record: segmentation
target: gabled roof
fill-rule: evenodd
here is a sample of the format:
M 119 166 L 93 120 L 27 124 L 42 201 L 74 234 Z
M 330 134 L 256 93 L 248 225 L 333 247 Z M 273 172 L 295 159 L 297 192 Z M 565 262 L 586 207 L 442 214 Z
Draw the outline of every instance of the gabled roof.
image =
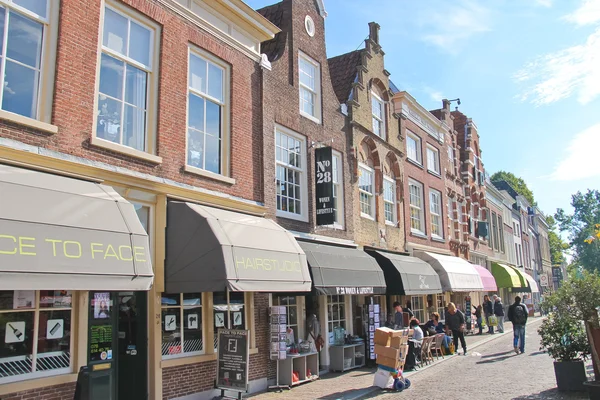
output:
M 281 2 L 255 10 L 260 14 L 276 26 L 281 29 L 281 32 L 277 33 L 272 40 L 266 41 L 261 44 L 261 52 L 267 55 L 269 61 L 274 61 L 281 57 L 285 48 L 287 37 L 287 32 L 283 29 L 285 8 L 283 0 Z
M 357 68 L 360 65 L 362 57 L 362 50 L 355 50 L 355 51 L 328 59 L 329 70 L 332 83 L 334 90 L 339 101 L 342 105 L 348 101 L 352 89 L 352 85 L 355 81 L 358 73 Z

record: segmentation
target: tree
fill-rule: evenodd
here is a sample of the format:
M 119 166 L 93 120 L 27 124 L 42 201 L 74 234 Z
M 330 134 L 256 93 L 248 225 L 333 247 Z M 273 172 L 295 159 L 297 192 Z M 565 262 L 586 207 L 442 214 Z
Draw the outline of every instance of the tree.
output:
M 561 231 L 565 231 L 569 233 L 569 243 L 574 255 L 574 262 L 589 271 L 600 271 L 600 240 L 595 240 L 590 243 L 586 243 L 596 235 L 596 225 L 600 223 L 600 191 L 588 189 L 586 193 L 578 192 L 572 196 L 571 204 L 574 209 L 573 214 L 568 214 L 562 209 L 558 209 L 555 218 L 559 225 Z
M 523 196 L 532 206 L 536 204 L 533 193 L 528 187 L 525 181 L 521 178 L 514 175 L 513 173 L 505 171 L 498 171 L 491 176 L 491 181 L 494 182 L 503 180 L 509 183 L 513 189 L 515 189 L 517 193 Z
M 555 220 L 551 214 L 546 217 L 546 222 L 549 226 L 549 232 L 548 234 L 551 259 L 553 265 L 562 265 L 566 260 L 564 253 L 569 249 L 569 244 L 564 241 L 557 232 L 557 224 Z

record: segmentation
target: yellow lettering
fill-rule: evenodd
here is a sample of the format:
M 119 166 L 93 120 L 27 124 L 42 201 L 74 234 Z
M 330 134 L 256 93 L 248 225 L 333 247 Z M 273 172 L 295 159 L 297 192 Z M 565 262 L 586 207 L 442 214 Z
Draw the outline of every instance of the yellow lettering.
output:
M 45 239 L 46 242 L 48 242 L 52 243 L 53 249 L 53 255 L 55 258 L 57 254 L 56 251 L 56 243 L 60 243 L 62 242 L 61 240 Z
M 140 262 L 144 262 L 148 261 L 145 259 L 145 251 L 144 247 L 136 246 L 135 247 L 134 245 L 133 250 L 135 261 Z
M 292 265 L 293 266 L 292 270 L 295 271 L 299 272 L 301 271 L 300 267 L 300 263 L 298 262 L 293 262 Z
M 273 262 L 274 268 L 275 268 L 280 271 L 285 271 L 285 268 L 284 267 L 280 267 L 279 264 L 278 260 L 274 259 L 270 260 Z
M 132 249 L 130 246 L 122 245 L 123 246 L 119 246 L 119 257 L 120 257 L 122 261 L 131 261 L 133 260 Z M 129 256 L 127 259 L 123 254 L 123 249 L 127 249 L 129 252 Z
M 239 265 L 241 264 L 241 266 L 245 268 L 245 263 L 243 258 L 239 259 L 237 256 L 235 262 L 236 264 L 236 268 L 239 269 Z
M 35 245 L 34 243 L 28 244 L 23 242 L 26 241 L 35 241 L 35 238 L 27 237 L 19 237 L 19 254 L 22 255 L 29 255 L 33 256 L 38 255 L 34 252 L 29 252 L 24 250 L 24 248 L 31 248 L 35 249 Z
M 253 264 L 251 259 L 249 258 L 247 258 L 246 261 L 246 268 L 251 268 L 255 269 L 255 266 Z
M 256 269 L 261 268 L 259 269 L 264 269 L 263 260 L 264 259 L 256 258 L 255 259 L 255 265 Z
M 272 266 L 269 259 L 264 259 L 263 262 L 263 268 L 268 271 L 270 271 L 272 270 Z
M 0 235 L 0 239 L 11 240 L 13 241 L 14 245 L 13 250 L 0 250 L 0 254 L 9 255 L 13 255 L 17 253 L 17 248 L 16 243 L 17 245 L 17 241 L 16 237 L 7 235 Z M 7 249 L 9 248 L 8 246 Z
M 91 248 L 91 251 L 92 259 L 95 259 L 95 253 L 98 252 L 103 253 L 103 250 L 101 249 L 96 249 L 95 246 L 102 246 L 102 244 L 98 243 L 92 243 L 90 244 Z
M 104 259 L 107 259 L 107 257 L 114 257 L 118 259 L 120 259 L 119 258 L 115 250 L 112 245 L 109 244 L 106 249 L 104 256 Z
M 81 258 L 82 254 L 82 250 L 81 245 L 79 242 L 71 241 L 64 241 L 63 244 L 63 252 L 66 258 Z M 75 254 L 70 254 L 67 250 L 67 245 L 75 245 L 77 248 L 77 253 Z

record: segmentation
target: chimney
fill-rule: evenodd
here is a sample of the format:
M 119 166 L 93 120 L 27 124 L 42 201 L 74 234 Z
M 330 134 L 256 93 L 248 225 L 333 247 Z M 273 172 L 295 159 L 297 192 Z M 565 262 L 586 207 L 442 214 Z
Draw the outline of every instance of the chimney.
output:
M 369 39 L 374 42 L 374 43 L 379 45 L 379 33 L 380 25 L 375 22 L 370 22 L 369 25 Z
M 449 100 L 448 99 L 444 99 L 442 100 L 443 104 L 443 109 L 448 112 L 450 112 L 450 104 L 451 104 Z

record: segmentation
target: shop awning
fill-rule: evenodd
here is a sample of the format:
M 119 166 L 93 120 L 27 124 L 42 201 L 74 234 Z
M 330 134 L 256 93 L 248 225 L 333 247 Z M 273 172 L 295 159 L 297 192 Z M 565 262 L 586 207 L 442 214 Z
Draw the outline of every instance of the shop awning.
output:
M 310 267 L 315 290 L 320 294 L 327 295 L 361 294 L 365 295 L 378 294 L 385 294 L 386 288 L 384 276 L 375 259 L 359 249 L 310 242 L 298 241 L 305 253 Z
M 109 186 L 0 164 L 0 290 L 148 290 L 154 281 L 150 256 L 148 236 L 140 222 L 134 207 Z
M 516 268 L 512 267 L 510 268 L 518 275 L 521 285 L 519 289 L 512 290 L 518 292 L 524 292 L 539 293 L 539 289 L 537 283 L 533 277 L 527 273 Z
M 523 287 L 521 280 L 515 269 L 511 267 L 504 264 L 493 262 L 492 265 L 492 274 L 496 280 L 498 287 L 505 288 L 518 288 Z
M 366 250 L 367 254 L 373 256 L 383 271 L 387 288 L 387 295 L 415 295 L 434 294 L 442 292 L 442 288 L 438 274 L 435 271 L 428 263 L 418 258 L 388 252 L 379 250 Z
M 461 258 L 433 253 L 416 251 L 415 256 L 429 263 L 438 274 L 441 282 L 443 291 L 454 292 L 473 292 L 484 291 L 483 283 L 480 276 L 472 264 Z
M 311 282 L 305 254 L 291 234 L 272 220 L 225 210 L 185 202 L 169 201 L 167 209 L 166 251 L 165 270 L 165 290 L 171 293 L 214 292 L 227 290 L 249 292 L 305 292 L 311 290 Z
M 483 287 L 484 291 L 491 292 L 497 292 L 497 284 L 495 279 L 491 272 L 485 268 L 481 266 L 473 264 L 473 266 L 479 274 L 483 283 Z

